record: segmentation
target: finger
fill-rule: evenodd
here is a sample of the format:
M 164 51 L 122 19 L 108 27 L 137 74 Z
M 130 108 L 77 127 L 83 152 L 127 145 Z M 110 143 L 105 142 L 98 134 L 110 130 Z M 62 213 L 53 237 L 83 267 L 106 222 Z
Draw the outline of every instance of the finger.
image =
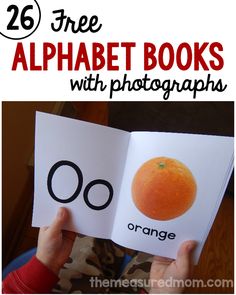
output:
M 69 214 L 67 209 L 62 207 L 58 210 L 56 217 L 52 223 L 49 229 L 51 233 L 57 233 L 61 232 L 62 229 L 65 223 L 68 218 Z
M 189 272 L 192 264 L 192 258 L 193 252 L 197 245 L 197 242 L 195 241 L 184 241 L 186 242 L 182 243 L 179 249 L 177 254 L 176 263 L 180 269 L 181 268 L 184 271 Z
M 46 226 L 44 226 L 39 229 L 39 233 L 41 233 L 47 231 L 47 229 L 50 227 Z
M 63 230 L 63 236 L 67 238 L 68 239 L 72 240 L 74 243 L 74 241 L 76 237 L 76 233 L 71 231 Z
M 159 256 L 155 256 L 154 255 L 153 262 L 162 263 L 166 263 L 164 264 L 168 263 L 168 264 L 174 261 L 175 260 L 170 258 Z

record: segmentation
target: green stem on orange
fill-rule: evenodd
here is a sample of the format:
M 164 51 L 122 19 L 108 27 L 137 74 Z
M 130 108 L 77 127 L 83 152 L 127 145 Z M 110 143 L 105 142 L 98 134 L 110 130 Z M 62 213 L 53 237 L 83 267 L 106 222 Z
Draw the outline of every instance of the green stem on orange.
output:
M 166 164 L 162 162 L 161 162 L 159 163 L 158 164 L 158 168 L 163 169 L 166 167 Z

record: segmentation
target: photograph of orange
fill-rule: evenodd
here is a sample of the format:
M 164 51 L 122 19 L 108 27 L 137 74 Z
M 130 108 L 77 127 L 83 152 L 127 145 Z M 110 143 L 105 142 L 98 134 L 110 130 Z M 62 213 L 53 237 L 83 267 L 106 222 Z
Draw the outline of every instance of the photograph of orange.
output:
M 162 221 L 173 219 L 182 215 L 193 205 L 196 197 L 197 185 L 194 177 L 188 167 L 178 160 L 166 157 L 156 157 L 158 158 L 153 158 L 144 163 L 138 170 L 135 175 L 132 184 L 132 196 L 134 203 L 138 210 L 151 219 Z

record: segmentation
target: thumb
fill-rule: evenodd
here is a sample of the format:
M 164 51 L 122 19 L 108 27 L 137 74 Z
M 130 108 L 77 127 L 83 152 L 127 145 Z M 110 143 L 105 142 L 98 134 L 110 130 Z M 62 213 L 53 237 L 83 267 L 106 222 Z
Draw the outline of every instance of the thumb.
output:
M 56 217 L 52 223 L 49 229 L 50 229 L 51 233 L 56 233 L 61 232 L 62 229 L 68 217 L 68 210 L 65 208 L 61 207 L 60 209 L 59 207 Z
M 192 264 L 192 258 L 195 247 L 196 249 L 197 243 L 196 241 L 184 241 L 186 242 L 182 243 L 179 249 L 177 254 L 176 263 L 180 269 L 182 269 L 187 274 L 190 272 Z

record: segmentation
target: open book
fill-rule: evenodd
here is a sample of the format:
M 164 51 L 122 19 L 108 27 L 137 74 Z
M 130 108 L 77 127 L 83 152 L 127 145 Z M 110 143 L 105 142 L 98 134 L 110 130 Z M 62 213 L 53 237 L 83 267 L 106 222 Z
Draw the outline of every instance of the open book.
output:
M 195 257 L 195 263 L 198 259 L 219 207 L 233 168 L 233 156 L 234 146 L 232 137 L 156 132 L 128 132 L 68 118 L 37 112 L 36 117 L 35 156 L 35 187 L 33 217 L 32 225 L 38 227 L 49 225 L 54 218 L 59 207 L 67 207 L 71 211 L 72 219 L 65 225 L 65 229 L 100 238 L 110 239 L 123 246 L 157 255 L 175 258 L 179 247 L 182 242 L 189 239 L 199 241 Z

